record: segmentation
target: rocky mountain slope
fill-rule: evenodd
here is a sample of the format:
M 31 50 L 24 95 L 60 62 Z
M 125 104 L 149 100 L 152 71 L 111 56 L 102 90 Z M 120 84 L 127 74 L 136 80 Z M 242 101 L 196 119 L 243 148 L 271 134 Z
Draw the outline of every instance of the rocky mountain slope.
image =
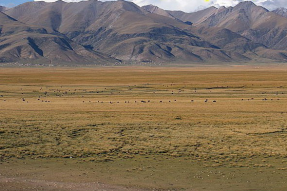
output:
M 58 31 L 64 34 L 69 38 L 78 43 L 97 51 L 99 51 L 119 59 L 132 62 L 170 62 L 174 61 L 187 62 L 218 61 L 237 61 L 248 60 L 250 59 L 240 53 L 236 54 L 228 50 L 224 50 L 207 41 L 203 38 L 196 35 L 192 29 L 192 26 L 178 19 L 150 12 L 145 9 L 138 6 L 131 2 L 124 1 L 108 2 L 102 2 L 93 0 L 76 3 L 67 3 L 60 1 L 54 3 L 36 2 L 26 3 L 9 10 L 5 12 L 11 16 L 22 22 L 43 27 L 49 28 L 54 31 Z
M 287 18 L 287 9 L 285 8 L 279 8 L 272 11 L 273 12 L 277 14 Z
M 214 7 L 209 7 L 209 8 L 195 12 L 191 13 L 187 13 L 180 11 L 168 11 L 169 14 L 176 18 L 185 22 L 190 22 L 195 24 L 203 22 L 205 20 L 212 15 L 216 13 L 218 9 Z
M 246 51 L 250 50 L 260 57 L 284 61 L 287 59 L 286 55 L 287 45 L 286 41 L 287 29 L 287 19 L 273 12 L 271 12 L 264 8 L 256 5 L 252 2 L 243 2 L 234 7 L 209 8 L 198 12 L 189 14 L 195 16 L 191 18 L 198 18 L 198 15 L 205 15 L 203 20 L 194 19 L 194 20 L 189 19 L 188 21 L 194 21 L 194 28 L 198 29 L 199 36 L 203 36 L 210 42 L 224 49 L 226 43 L 234 50 L 235 47 L 237 52 Z M 236 35 L 230 36 L 231 32 Z M 240 35 L 240 42 L 237 41 Z M 225 31 L 222 33 L 217 31 Z M 248 44 L 244 43 L 248 41 Z
M 228 29 L 241 35 L 257 43 L 261 43 L 270 48 L 283 49 L 287 49 L 287 44 L 281 42 L 282 40 L 285 41 L 286 35 L 287 23 L 286 19 L 274 13 L 269 11 L 262 7 L 257 6 L 251 2 L 240 3 L 234 7 L 218 9 L 218 11 L 204 21 L 196 25 L 201 28 L 206 28 L 219 27 Z
M 274 12 L 269 11 L 250 2 L 243 2 L 234 7 L 223 7 L 217 8 L 213 7 L 193 13 L 186 13 L 179 11 L 167 11 L 152 5 L 140 7 L 129 1 L 117 1 L 103 2 L 95 0 L 89 0 L 76 3 L 68 3 L 61 1 L 49 3 L 39 1 L 26 3 L 4 11 L 13 21 L 26 26 L 36 26 L 45 31 L 46 36 L 55 36 L 66 41 L 73 48 L 54 48 L 55 44 L 59 47 L 59 43 L 48 43 L 41 49 L 43 53 L 42 57 L 49 59 L 60 58 L 65 61 L 98 60 L 98 62 L 118 62 L 113 57 L 127 63 L 132 63 L 195 62 L 244 62 L 261 59 L 281 61 L 287 61 L 287 46 L 286 39 L 287 19 Z M 43 34 L 32 34 L 26 30 L 27 36 L 31 35 L 40 46 Z M 52 50 L 57 50 L 57 56 L 51 54 Z M 35 52 L 34 57 L 40 57 Z M 1 55 L 4 48 L 0 48 Z
M 52 63 L 54 64 L 66 62 L 83 63 L 93 63 L 98 64 L 105 63 L 107 60 L 114 61 L 114 60 L 100 53 L 94 51 L 88 50 L 67 38 L 59 33 L 49 33 L 47 29 L 36 26 L 24 24 L 25 23 L 20 22 L 1 12 L 0 13 L 0 62 L 11 62 L 24 61 L 29 62 L 38 60 L 44 63 Z

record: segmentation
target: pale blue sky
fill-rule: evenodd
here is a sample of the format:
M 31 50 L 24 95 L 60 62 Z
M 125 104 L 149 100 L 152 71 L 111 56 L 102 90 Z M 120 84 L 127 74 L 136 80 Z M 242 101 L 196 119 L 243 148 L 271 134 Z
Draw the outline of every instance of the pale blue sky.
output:
M 0 0 L 0 5 L 8 7 L 10 7 L 24 3 L 25 2 L 32 1 L 34 0 Z

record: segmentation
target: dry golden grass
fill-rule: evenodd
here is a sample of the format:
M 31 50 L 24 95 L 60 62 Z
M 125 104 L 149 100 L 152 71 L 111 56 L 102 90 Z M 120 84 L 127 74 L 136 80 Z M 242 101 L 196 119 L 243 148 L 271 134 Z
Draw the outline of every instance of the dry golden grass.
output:
M 239 68 L 233 67 L 225 68 L 125 68 L 61 69 L 0 69 L 0 76 L 0 110 L 0 154 L 2 160 L 6 161 L 10 158 L 71 158 L 88 161 L 115 161 L 122 159 L 142 157 L 169 158 L 197 161 L 203 166 L 212 167 L 230 167 L 234 168 L 243 167 L 284 169 L 286 165 L 283 161 L 287 156 L 287 109 L 287 72 L 285 68 Z M 187 189 L 188 185 L 183 182 L 179 184 Z

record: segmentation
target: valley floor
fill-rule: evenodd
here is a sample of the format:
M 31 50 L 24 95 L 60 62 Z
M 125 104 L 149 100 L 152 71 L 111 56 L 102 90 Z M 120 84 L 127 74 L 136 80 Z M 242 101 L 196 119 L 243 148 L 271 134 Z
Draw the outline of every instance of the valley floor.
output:
M 81 68 L 0 68 L 0 188 L 5 191 L 20 190 L 173 190 L 206 190 L 210 191 L 269 190 L 283 191 L 287 189 L 287 108 L 287 67 L 262 67 L 233 66 L 227 67 L 159 68 L 135 67 Z

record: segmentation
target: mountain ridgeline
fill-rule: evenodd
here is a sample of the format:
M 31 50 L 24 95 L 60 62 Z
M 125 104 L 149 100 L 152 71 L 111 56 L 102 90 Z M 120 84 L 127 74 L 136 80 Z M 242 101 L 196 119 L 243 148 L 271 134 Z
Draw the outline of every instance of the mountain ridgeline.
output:
M 70 65 L 74 64 L 103 65 L 128 64 L 140 64 L 191 63 L 256 62 L 287 62 L 287 21 L 285 9 L 277 9 L 272 12 L 251 2 L 243 2 L 234 7 L 212 7 L 193 13 L 187 13 L 180 11 L 167 11 L 152 5 L 140 7 L 129 1 L 111 1 L 103 2 L 95 0 L 90 0 L 74 3 L 69 3 L 62 1 L 50 3 L 40 1 L 34 2 L 28 2 L 9 9 L 0 6 L 0 62 L 46 63 L 56 65 L 66 64 Z

